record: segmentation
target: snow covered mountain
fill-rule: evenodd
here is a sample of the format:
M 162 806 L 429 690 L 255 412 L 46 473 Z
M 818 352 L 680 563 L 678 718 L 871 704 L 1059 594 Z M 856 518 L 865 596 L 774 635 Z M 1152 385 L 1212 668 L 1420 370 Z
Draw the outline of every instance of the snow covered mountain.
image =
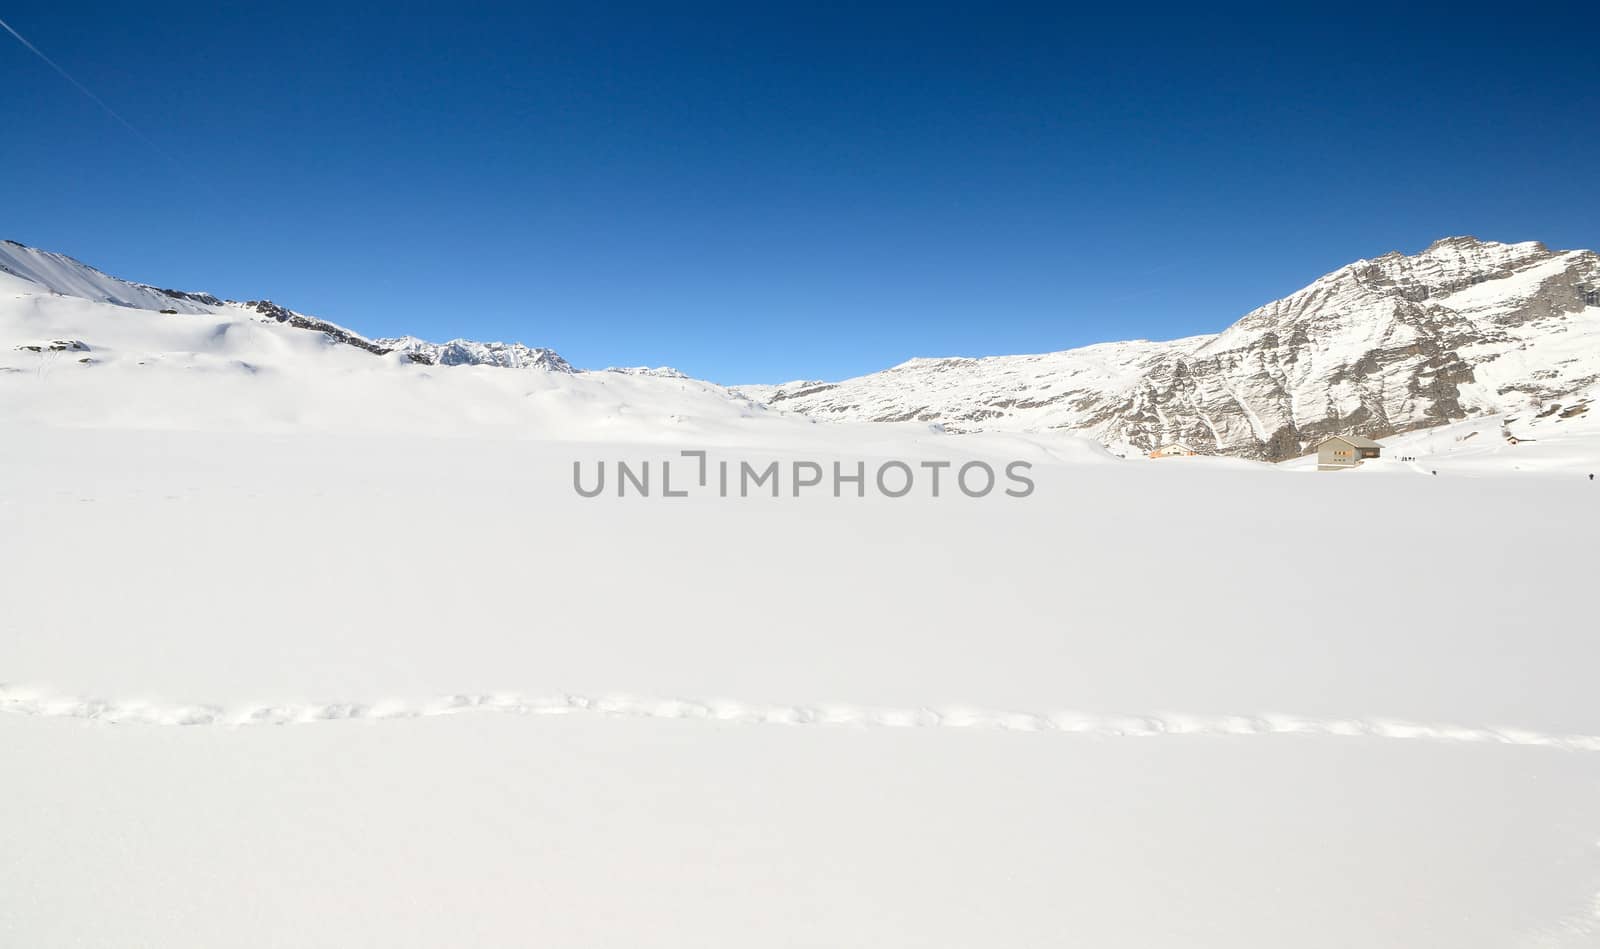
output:
M 386 358 L 384 365 L 469 366 L 682 382 L 723 400 L 746 397 L 817 420 L 938 422 L 948 431 L 1073 432 L 1126 452 L 1178 440 L 1202 451 L 1272 461 L 1298 457 L 1326 433 L 1353 432 L 1381 437 L 1472 418 L 1508 413 L 1587 393 L 1600 384 L 1600 259 L 1593 251 L 1552 251 L 1535 242 L 1504 244 L 1460 237 L 1441 240 L 1413 257 L 1394 252 L 1340 268 L 1287 298 L 1262 306 L 1219 334 L 1163 342 L 1127 341 L 1038 355 L 912 360 L 888 370 L 845 381 L 742 387 L 734 394 L 669 369 L 625 368 L 581 374 L 553 350 L 503 342 L 430 342 L 411 336 L 375 339 L 265 300 L 241 302 L 121 280 L 71 258 L 8 241 L 0 243 L 0 281 L 16 288 L 15 300 L 40 294 L 181 317 L 204 316 L 311 331 L 328 344 Z M 221 345 L 222 330 L 191 339 L 199 324 L 127 323 L 120 327 L 77 331 L 75 319 L 19 333 L 8 348 L 80 351 L 79 361 L 106 359 L 104 347 L 86 335 L 115 333 L 121 352 L 141 352 L 140 331 L 154 346 L 204 361 L 215 355 L 256 367 L 260 350 Z M 294 342 L 288 348 L 313 361 L 318 347 Z
M 65 255 L 44 251 L 10 240 L 0 240 L 0 272 L 29 282 L 50 293 L 132 308 L 156 310 L 171 309 L 176 312 L 196 314 L 210 312 L 224 302 L 208 294 L 159 289 L 148 285 L 129 282 L 109 275 Z
M 388 351 L 404 353 L 417 362 L 446 366 L 463 365 L 483 365 L 521 369 L 529 368 L 568 373 L 577 371 L 553 349 L 528 347 L 520 343 L 482 342 L 458 339 L 443 343 L 432 343 L 413 336 L 377 339 L 375 343 Z
M 452 346 L 368 338 L 262 300 L 246 304 L 128 284 L 66 259 L 5 245 L 0 294 L 0 932 L 12 946 L 745 946 L 1006 947 L 1104 947 L 1593 949 L 1600 944 L 1600 706 L 1593 698 L 1600 643 L 1581 623 L 1592 608 L 1600 391 L 1402 434 L 1382 457 L 1346 475 L 1231 458 L 1127 461 L 1070 432 L 944 434 L 931 424 L 818 423 L 666 369 L 558 372 L 534 350 L 461 343 L 460 352 L 501 365 L 450 365 Z M 1472 361 L 1460 404 L 1496 373 L 1554 391 L 1588 373 L 1596 338 L 1560 291 L 1554 256 L 1442 296 L 1477 342 L 1406 355 L 1444 330 L 1311 300 L 1211 342 L 1121 344 L 1011 362 L 1039 400 L 1092 378 L 1136 380 L 1141 360 L 1257 359 L 1307 377 L 1291 410 L 1330 396 L 1314 383 L 1341 363 L 1357 387 L 1447 350 Z M 962 472 L 1030 463 L 1036 493 L 969 495 Z M 771 462 L 774 489 L 722 494 L 718 482 Z M 917 489 L 899 497 L 883 487 L 895 464 L 915 473 Z M 1360 546 L 1318 540 L 1332 525 L 1360 525 Z M 655 490 L 623 494 L 623 462 Z M 605 464 L 613 474 L 602 493 L 578 489 Z M 1073 380 L 1028 375 L 1076 359 Z M 1203 376 L 1250 382 L 1247 366 Z
M 1266 304 L 1220 333 L 1164 342 L 1112 342 L 1057 353 L 980 358 L 914 359 L 888 370 L 845 381 L 740 387 L 742 391 L 775 407 L 823 419 L 940 422 L 949 430 L 1080 431 L 1116 448 L 1147 449 L 1175 439 L 1205 451 L 1276 461 L 1299 456 L 1324 434 L 1354 432 L 1379 437 L 1575 395 L 1600 382 L 1600 257 L 1590 250 L 1552 251 L 1537 242 L 1503 244 L 1456 236 L 1439 241 L 1413 257 L 1394 252 L 1339 268 L 1289 297 Z
M 244 302 L 220 299 L 208 293 L 164 289 L 116 278 L 66 255 L 40 250 L 12 240 L 0 241 L 0 272 L 22 282 L 21 289 L 131 308 L 172 314 L 244 316 L 262 322 L 273 322 L 324 334 L 330 340 L 378 355 L 399 353 L 411 363 L 446 366 L 479 365 L 573 373 L 573 367 L 552 349 L 528 347 L 520 343 L 480 342 L 459 339 L 444 343 L 432 343 L 410 336 L 388 339 L 370 339 L 345 327 L 280 306 L 268 299 Z
M 679 379 L 689 379 L 688 375 L 675 368 L 666 366 L 658 367 L 638 366 L 640 367 L 609 367 L 604 371 L 627 375 Z
M 756 431 L 770 442 L 789 444 L 821 426 L 773 411 L 713 383 L 690 379 L 674 370 L 578 371 L 554 351 L 517 344 L 460 340 L 435 344 L 412 337 L 378 340 L 265 300 L 230 302 L 209 294 L 161 289 L 118 279 L 65 256 L 6 242 L 0 245 L 0 424 L 49 427 L 292 433 L 384 433 L 423 436 L 565 439 L 579 441 L 625 437 L 690 439 L 702 444 L 743 443 Z

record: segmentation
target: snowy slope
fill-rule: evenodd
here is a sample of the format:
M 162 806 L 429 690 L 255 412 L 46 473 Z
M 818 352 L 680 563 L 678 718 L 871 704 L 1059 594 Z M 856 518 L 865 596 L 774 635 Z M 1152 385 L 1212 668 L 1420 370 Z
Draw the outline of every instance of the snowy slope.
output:
M 431 343 L 412 336 L 374 340 L 332 322 L 292 310 L 267 300 L 243 302 L 221 300 L 209 294 L 160 289 L 110 276 L 71 257 L 34 248 L 12 241 L 0 241 L 0 276 L 10 280 L 2 289 L 9 289 L 14 300 L 37 294 L 46 294 L 150 311 L 172 310 L 185 315 L 214 315 L 274 322 L 298 329 L 320 333 L 333 341 L 382 356 L 397 352 L 413 363 L 447 366 L 476 365 L 572 372 L 573 368 L 554 350 L 528 347 L 520 343 L 482 342 L 459 339 L 444 343 Z
M 594 440 L 639 439 L 700 444 L 747 444 L 792 450 L 837 442 L 838 436 L 801 417 L 782 415 L 715 384 L 688 378 L 674 369 L 576 372 L 554 353 L 498 344 L 467 344 L 484 357 L 479 362 L 430 364 L 440 349 L 388 348 L 337 326 L 265 302 L 220 303 L 203 313 L 168 314 L 55 294 L 12 274 L 0 273 L 0 421 L 63 427 L 268 432 L 389 433 L 438 436 Z M 991 442 L 1042 456 L 1109 457 L 1070 437 L 1021 440 L 999 433 Z M 860 445 L 916 443 L 938 438 L 925 424 L 894 427 L 864 426 L 852 439 Z
M 1220 334 L 1166 342 L 1134 341 L 1102 344 L 1058 353 L 978 359 L 918 359 L 856 380 L 739 387 L 734 394 L 816 419 L 937 423 L 949 431 L 1073 432 L 1088 435 L 1124 455 L 1177 439 L 1205 451 L 1275 461 L 1300 456 L 1325 434 L 1352 431 L 1379 437 L 1473 417 L 1517 412 L 1536 401 L 1568 397 L 1600 383 L 1600 306 L 1588 303 L 1600 290 L 1600 259 L 1591 251 L 1551 252 L 1538 243 L 1506 244 L 1451 237 L 1410 258 L 1396 252 L 1338 269 L 1299 292 L 1254 311 Z M 480 366 L 572 373 L 574 367 L 551 349 L 460 339 L 438 344 L 411 337 L 369 339 L 344 327 L 264 301 L 224 302 L 208 295 L 163 291 L 113 278 L 66 257 L 8 242 L 0 246 L 0 276 L 21 281 L 14 299 L 42 293 L 142 309 L 177 309 L 183 314 L 280 323 L 374 355 L 419 365 Z M 633 368 L 611 373 L 684 380 L 676 370 Z
M 1590 473 L 1600 474 L 1600 409 L 1595 409 L 1600 393 L 1591 391 L 1510 414 L 1489 415 L 1409 433 L 1386 441 L 1382 459 L 1366 462 L 1356 471 L 1367 475 L 1396 472 L 1445 476 L 1487 477 L 1544 475 L 1557 478 L 1585 477 Z M 1286 469 L 1315 471 L 1315 456 L 1285 464 Z
M 1331 476 L 1233 458 L 1125 460 L 1066 430 L 951 434 L 926 421 L 822 424 L 670 371 L 531 372 L 492 364 L 439 365 L 260 301 L 169 315 L 56 291 L 31 278 L 0 272 L 0 944 L 26 946 L 683 946 L 1062 947 L 1589 949 L 1600 944 L 1600 713 L 1592 694 L 1600 646 L 1588 629 L 1600 487 L 1585 477 L 1598 446 L 1587 394 L 1394 438 L 1382 463 Z M 813 491 L 662 497 L 663 464 L 691 450 L 718 462 L 833 467 L 1028 462 L 1038 489 L 1028 496 Z M 1495 370 L 1514 376 L 1553 341 L 1581 363 L 1584 338 L 1568 316 L 1533 316 L 1503 329 Z M 1170 344 L 1129 342 L 1020 363 L 1111 386 Z M 620 461 L 654 466 L 653 496 L 578 496 L 572 476 Z M 1506 311 L 1469 295 L 1457 303 L 1486 324 Z
M 489 366 L 436 366 L 413 362 L 404 351 L 378 355 L 323 332 L 309 332 L 242 306 L 226 305 L 206 314 L 166 315 L 48 294 L 27 293 L 16 278 L 0 274 L 0 394 L 6 420 L 70 426 L 275 431 L 390 431 L 445 435 L 496 432 L 512 437 L 613 437 L 625 430 L 689 432 L 729 427 L 735 431 L 750 418 L 774 414 L 707 382 L 608 373 L 512 372 Z M 802 419 L 780 420 L 782 430 L 814 428 Z
M 741 387 L 741 391 L 781 409 L 826 419 L 940 421 L 953 430 L 1080 431 L 1111 445 L 1147 449 L 1176 439 L 1199 449 L 1276 461 L 1298 456 L 1327 433 L 1354 432 L 1380 437 L 1477 415 L 1517 410 L 1535 400 L 1566 397 L 1600 382 L 1600 306 L 1587 302 L 1600 286 L 1600 257 L 1591 251 L 1551 251 L 1537 243 L 1507 244 L 1450 237 L 1409 258 L 1396 252 L 1347 265 L 1288 297 L 1252 311 L 1220 334 L 1165 342 L 1109 343 L 1051 354 L 970 359 L 915 359 L 886 371 L 837 383 L 810 382 L 774 387 Z
M 1304 476 L 1265 467 L 1037 460 L 1038 494 L 1028 499 L 576 498 L 571 463 L 659 457 L 685 446 L 667 425 L 616 428 L 615 440 L 510 439 L 478 426 L 447 440 L 411 432 L 68 429 L 0 421 L 0 786 L 0 934 L 24 946 L 841 945 L 1274 949 L 1292 946 L 1594 947 L 1600 875 L 1600 729 L 1591 676 L 1600 655 L 1585 623 L 1597 490 L 1584 479 Z M 767 417 L 713 453 L 751 458 L 750 436 L 783 434 L 786 453 L 823 461 L 1012 452 L 1000 435 L 895 442 L 910 426 L 811 425 Z M 434 398 L 471 401 L 482 392 L 444 387 Z M 481 368 L 443 378 L 522 376 Z
M 9 240 L 0 240 L 0 272 L 23 279 L 43 291 L 122 306 L 155 310 L 174 309 L 182 313 L 206 313 L 221 302 L 207 294 L 158 289 L 112 277 L 67 256 L 40 250 Z

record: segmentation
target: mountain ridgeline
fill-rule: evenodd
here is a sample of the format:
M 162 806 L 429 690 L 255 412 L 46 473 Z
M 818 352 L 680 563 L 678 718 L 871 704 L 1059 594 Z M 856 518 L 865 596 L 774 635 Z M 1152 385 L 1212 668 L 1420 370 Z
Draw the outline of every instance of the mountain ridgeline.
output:
M 1136 341 L 1099 344 L 1055 353 L 977 358 L 914 359 L 887 370 L 839 382 L 816 381 L 742 387 L 734 391 L 776 409 L 826 420 L 938 423 L 951 430 L 1075 431 L 1120 451 L 1140 451 L 1178 440 L 1201 452 L 1277 461 L 1299 456 L 1327 434 L 1356 433 L 1378 438 L 1479 415 L 1512 411 L 1585 393 L 1600 383 L 1600 257 L 1590 250 L 1553 251 L 1536 242 L 1505 244 L 1455 236 L 1410 256 L 1394 252 L 1340 268 L 1287 297 L 1256 309 L 1220 333 L 1164 342 Z M 121 280 L 63 255 L 0 241 L 0 269 L 33 294 L 50 294 L 181 316 L 221 314 L 321 333 L 329 341 L 390 358 L 394 365 L 477 366 L 555 373 L 578 372 L 554 350 L 511 343 L 458 340 L 437 344 L 409 336 L 375 339 L 262 299 L 243 303 Z M 640 368 L 613 371 L 684 379 L 676 370 Z
M 1395 252 L 1340 268 L 1290 296 L 1262 306 L 1219 334 L 1170 341 L 1110 343 L 1039 355 L 912 360 L 891 369 L 838 383 L 812 381 L 743 390 L 775 407 L 827 419 L 936 421 L 952 431 L 1061 429 L 1085 433 L 1115 448 L 1143 450 L 1177 440 L 1201 451 L 1274 461 L 1296 457 L 1329 433 L 1355 433 L 1378 437 L 1574 395 L 1600 381 L 1600 258 L 1592 251 L 1552 251 L 1535 242 L 1504 244 L 1458 237 L 1441 240 L 1412 257 Z
M 25 280 L 43 292 L 133 308 L 183 315 L 199 315 L 244 312 L 254 319 L 322 333 L 328 340 L 379 355 L 399 353 L 409 362 L 424 365 L 485 365 L 509 368 L 529 368 L 568 373 L 576 370 L 554 350 L 529 347 L 519 343 L 481 342 L 459 339 L 444 343 L 433 343 L 410 336 L 390 339 L 371 339 L 337 324 L 290 309 L 266 299 L 242 302 L 221 299 L 208 293 L 163 289 L 114 277 L 70 257 L 8 240 L 0 242 L 0 272 Z

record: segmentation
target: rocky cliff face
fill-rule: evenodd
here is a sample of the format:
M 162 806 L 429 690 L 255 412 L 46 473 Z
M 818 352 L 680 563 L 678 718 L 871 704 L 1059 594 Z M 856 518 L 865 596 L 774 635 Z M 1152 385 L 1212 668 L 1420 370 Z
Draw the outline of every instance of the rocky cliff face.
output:
M 777 408 L 830 419 L 936 421 L 955 431 L 990 429 L 1081 431 L 1117 448 L 1142 450 L 1179 440 L 1198 450 L 1276 461 L 1300 455 L 1327 433 L 1353 432 L 1377 438 L 1482 413 L 1509 410 L 1587 390 L 1600 381 L 1600 258 L 1592 251 L 1552 251 L 1537 243 L 1503 244 L 1460 237 L 1441 240 L 1413 257 L 1396 252 L 1340 268 L 1292 295 L 1255 310 L 1221 333 L 1167 342 L 1110 343 L 1050 354 L 972 359 L 917 359 L 885 371 L 838 383 L 808 382 L 745 390 Z

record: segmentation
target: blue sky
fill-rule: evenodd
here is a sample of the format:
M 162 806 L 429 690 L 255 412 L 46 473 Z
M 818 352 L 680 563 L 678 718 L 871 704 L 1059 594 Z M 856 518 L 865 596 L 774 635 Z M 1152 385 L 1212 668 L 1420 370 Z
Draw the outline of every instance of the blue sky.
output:
M 0 15 L 149 139 L 130 132 L 8 36 L 0 35 L 7 140 L 0 163 L 0 235 L 76 256 L 119 276 L 238 298 L 267 297 L 372 334 L 515 339 L 553 347 L 581 366 L 668 364 L 724 383 L 852 376 L 920 356 L 1046 351 L 1110 339 L 1206 333 L 1346 262 L 1460 233 L 1578 248 L 1600 246 L 1600 58 L 1593 43 L 1600 17 L 1582 8 L 1414 11 L 1344 6 L 1324 16 L 1242 7 L 1182 11 L 1141 4 L 1124 16 L 1084 16 L 1060 5 L 516 5 L 168 4 L 68 6 L 31 2 L 0 4 Z

